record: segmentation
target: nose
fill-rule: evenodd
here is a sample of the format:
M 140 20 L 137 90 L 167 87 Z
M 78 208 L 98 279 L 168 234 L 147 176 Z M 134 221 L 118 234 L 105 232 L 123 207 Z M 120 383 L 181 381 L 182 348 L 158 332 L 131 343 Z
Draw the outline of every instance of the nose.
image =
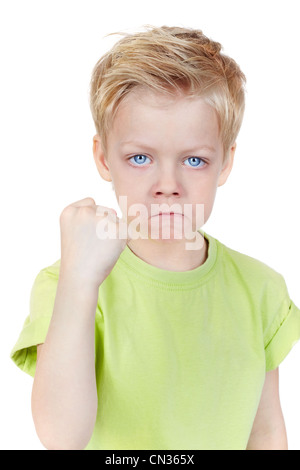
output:
M 164 169 L 160 169 L 153 188 L 155 197 L 164 197 L 162 196 L 168 197 L 172 196 L 179 197 L 182 191 L 181 186 L 175 171 L 169 167 Z

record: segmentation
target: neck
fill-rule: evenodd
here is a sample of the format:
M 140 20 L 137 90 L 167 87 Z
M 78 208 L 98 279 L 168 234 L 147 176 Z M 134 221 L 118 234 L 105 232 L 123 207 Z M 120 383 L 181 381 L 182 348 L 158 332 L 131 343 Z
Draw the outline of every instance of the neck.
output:
M 203 242 L 201 248 L 196 250 L 187 250 L 182 240 L 162 240 L 144 239 L 130 240 L 127 245 L 135 255 L 147 263 L 158 268 L 171 271 L 187 271 L 192 270 L 202 265 L 206 261 L 208 254 L 208 243 L 201 233 L 201 238 Z

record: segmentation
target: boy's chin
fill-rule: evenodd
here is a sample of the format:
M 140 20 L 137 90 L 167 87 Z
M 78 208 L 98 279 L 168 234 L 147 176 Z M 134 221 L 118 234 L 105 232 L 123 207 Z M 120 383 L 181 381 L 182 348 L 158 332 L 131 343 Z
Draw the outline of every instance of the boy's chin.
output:
M 164 215 L 154 216 L 148 219 L 136 219 L 130 220 L 127 228 L 129 235 L 132 240 L 147 240 L 158 241 L 168 243 L 181 243 L 193 241 L 196 237 L 196 232 L 191 225 L 193 225 L 190 219 L 179 214 L 172 215 L 174 216 Z
M 152 218 L 149 230 L 149 235 L 151 239 L 156 239 L 170 241 L 185 241 L 193 237 L 193 233 L 191 223 L 183 218 L 181 215 L 175 215 L 170 221 L 168 215 L 166 218 L 162 217 L 157 217 L 153 220 Z

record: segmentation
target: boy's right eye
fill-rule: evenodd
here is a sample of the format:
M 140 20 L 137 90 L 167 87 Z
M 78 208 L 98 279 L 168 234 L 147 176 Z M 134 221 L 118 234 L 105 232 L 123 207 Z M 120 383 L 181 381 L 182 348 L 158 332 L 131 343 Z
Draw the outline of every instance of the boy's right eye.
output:
M 139 154 L 134 156 L 130 158 L 129 157 L 129 161 L 135 165 L 136 166 L 140 166 L 146 162 L 144 161 L 148 158 L 150 161 L 149 157 L 146 156 L 142 154 Z

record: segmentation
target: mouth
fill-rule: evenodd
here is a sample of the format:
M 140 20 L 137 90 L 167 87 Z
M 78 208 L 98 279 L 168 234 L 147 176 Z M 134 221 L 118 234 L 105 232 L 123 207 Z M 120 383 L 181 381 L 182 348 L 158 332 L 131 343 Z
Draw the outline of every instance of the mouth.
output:
M 160 213 L 157 215 L 164 216 L 179 215 L 183 215 L 183 214 L 171 212 L 169 213 L 167 213 L 163 212 L 165 213 Z
M 183 217 L 183 214 L 179 213 L 169 212 L 168 213 L 164 212 L 161 212 L 157 214 L 152 217 L 170 218 L 179 217 L 177 216 Z

